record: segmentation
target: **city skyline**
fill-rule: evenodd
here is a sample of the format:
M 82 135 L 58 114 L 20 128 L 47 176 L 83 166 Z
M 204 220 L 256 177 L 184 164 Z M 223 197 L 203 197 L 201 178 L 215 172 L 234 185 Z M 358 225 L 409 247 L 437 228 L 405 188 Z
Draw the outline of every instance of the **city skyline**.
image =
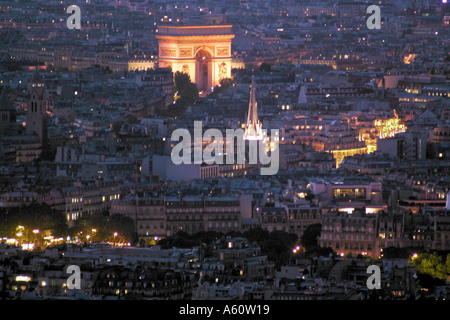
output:
M 208 0 L 167 1 L 131 0 L 8 0 L 0 2 L 0 294 L 5 300 L 217 300 L 415 300 L 446 300 L 450 296 L 450 5 L 441 0 L 387 1 L 289 0 L 265 1 L 243 0 L 222 1 Z M 216 310 L 184 304 L 179 312 L 214 317 Z M 271 312 L 256 303 L 253 309 L 228 309 L 229 313 Z

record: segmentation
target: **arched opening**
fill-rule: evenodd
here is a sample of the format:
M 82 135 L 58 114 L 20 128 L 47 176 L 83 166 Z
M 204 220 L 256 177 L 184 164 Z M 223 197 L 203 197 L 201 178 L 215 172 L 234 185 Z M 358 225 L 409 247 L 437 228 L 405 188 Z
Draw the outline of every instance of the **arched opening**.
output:
M 201 48 L 196 54 L 195 59 L 196 57 L 196 69 L 197 69 L 195 81 L 200 91 L 208 91 L 210 86 L 211 78 L 210 74 L 211 74 L 212 63 L 211 54 L 207 51 Z
M 207 90 L 208 86 L 208 67 L 206 63 L 205 63 L 201 65 L 200 83 L 200 89 L 203 90 Z

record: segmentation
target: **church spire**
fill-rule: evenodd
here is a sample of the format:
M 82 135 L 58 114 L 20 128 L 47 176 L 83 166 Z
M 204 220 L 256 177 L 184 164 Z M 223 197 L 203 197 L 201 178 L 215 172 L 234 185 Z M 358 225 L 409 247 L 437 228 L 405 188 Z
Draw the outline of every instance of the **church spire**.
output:
M 250 87 L 250 91 L 249 106 L 246 125 L 245 124 L 244 139 L 247 140 L 263 140 L 262 125 L 258 118 L 257 110 L 256 93 L 255 87 L 254 74 L 252 74 L 252 82 Z

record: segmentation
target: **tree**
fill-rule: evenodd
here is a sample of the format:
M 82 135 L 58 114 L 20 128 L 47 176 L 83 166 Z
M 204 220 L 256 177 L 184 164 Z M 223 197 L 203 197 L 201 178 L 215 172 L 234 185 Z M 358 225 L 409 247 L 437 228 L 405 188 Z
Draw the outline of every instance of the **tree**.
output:
M 448 255 L 447 253 L 446 264 L 446 272 L 449 276 L 450 274 L 450 252 Z
M 5 62 L 1 63 L 1 65 L 3 69 L 8 69 L 6 70 L 12 72 L 17 71 L 22 71 L 23 69 L 23 68 L 20 64 L 16 62 L 12 62 L 8 61 L 9 62 Z
M 119 214 L 115 214 L 109 217 L 109 212 L 105 210 L 105 211 L 92 214 L 87 214 L 82 217 L 74 221 L 69 233 L 72 238 L 78 237 L 84 241 L 87 240 L 87 236 L 89 235 L 89 241 L 97 242 L 98 241 L 112 241 L 129 243 L 133 244 L 137 242 L 137 237 L 135 223 L 133 219 L 127 216 Z M 117 233 L 117 237 L 113 235 Z
M 420 273 L 429 275 L 435 278 L 443 280 L 447 278 L 450 274 L 447 266 L 450 265 L 450 262 L 448 262 L 450 254 L 446 256 L 447 260 L 444 263 L 444 258 L 435 252 L 431 253 L 422 253 L 415 257 L 410 259 L 410 264 L 416 267 L 416 270 Z
M 125 120 L 118 121 L 113 123 L 112 124 L 111 128 L 113 133 L 116 135 L 114 136 L 118 136 L 122 127 L 125 123 L 132 124 L 139 124 L 140 122 L 140 120 L 133 115 L 130 114 L 126 116 Z
M 288 233 L 283 231 L 273 231 L 269 233 L 267 230 L 258 230 L 258 233 L 255 234 L 257 243 L 261 248 L 261 254 L 266 255 L 270 261 L 274 262 L 276 268 L 279 268 L 283 265 L 287 264 L 291 255 L 291 251 L 297 241 L 297 234 Z
M 305 197 L 305 200 L 308 200 L 310 203 L 310 205 L 315 197 L 314 193 L 313 193 L 310 191 L 308 191 Z
M 27 206 L 8 208 L 4 208 L 0 209 L 0 235 L 16 238 L 17 228 L 19 226 L 23 226 L 23 233 L 25 237 L 32 236 L 32 230 L 38 229 L 42 231 L 49 230 L 55 237 L 64 236 L 67 232 L 67 226 L 64 214 L 60 211 L 52 209 L 48 204 L 33 203 Z
M 174 104 L 168 107 L 157 108 L 156 112 L 157 114 L 164 117 L 182 117 L 185 113 L 187 107 L 193 105 L 197 100 L 199 96 L 198 88 L 196 84 L 191 82 L 189 75 L 185 73 L 177 72 L 175 74 L 175 88 L 176 96 L 180 98 L 175 100 Z
M 112 125 L 112 132 L 116 135 L 114 136 L 118 136 L 119 133 L 122 127 L 122 125 L 125 123 L 122 121 L 117 121 L 119 122 L 114 122 Z
M 229 78 L 223 78 L 225 79 L 221 79 L 220 82 L 219 86 L 214 87 L 214 89 L 209 95 L 208 93 L 208 98 L 217 98 L 220 93 L 222 93 L 227 92 L 229 88 L 233 85 L 233 80 Z
M 133 124 L 138 124 L 140 123 L 139 119 L 138 119 L 133 115 L 129 114 L 129 116 L 128 114 L 125 120 L 126 123 Z
M 312 224 L 307 226 L 301 237 L 300 241 L 302 245 L 306 250 L 310 250 L 315 247 L 319 246 L 317 240 L 320 235 L 321 235 L 321 231 L 322 225 L 319 223 L 315 224 Z
M 336 257 L 337 254 L 332 248 L 328 247 L 323 247 L 315 246 L 317 247 L 313 247 L 308 250 L 307 255 L 311 257 L 327 257 L 331 256 L 332 257 Z
M 260 65 L 259 69 L 262 71 L 266 72 L 270 72 L 271 70 L 271 65 L 267 63 L 264 62 Z
M 386 259 L 396 259 L 394 258 L 401 259 L 408 259 L 408 258 L 411 254 L 411 249 L 407 248 L 388 247 L 383 250 L 383 257 Z
M 125 242 L 129 242 L 133 243 L 137 240 L 136 229 L 134 220 L 130 217 L 120 214 L 114 214 L 107 219 L 108 223 L 106 224 L 110 234 L 113 234 L 117 232 L 119 239 Z
M 268 238 L 270 233 L 266 230 L 261 228 L 262 227 L 258 227 L 256 228 L 252 228 L 246 231 L 243 235 L 248 241 L 253 242 L 261 243 L 266 239 Z
M 185 107 L 194 104 L 198 98 L 199 92 L 198 94 L 198 89 L 196 84 L 191 82 L 191 80 L 188 74 L 179 72 L 176 72 L 175 77 L 175 91 L 177 91 L 179 96 L 180 96 L 179 100 L 175 103 Z
M 445 284 L 445 281 L 435 278 L 432 276 L 428 274 L 418 273 L 417 276 L 421 287 L 424 288 L 433 288 L 437 286 L 440 286 Z

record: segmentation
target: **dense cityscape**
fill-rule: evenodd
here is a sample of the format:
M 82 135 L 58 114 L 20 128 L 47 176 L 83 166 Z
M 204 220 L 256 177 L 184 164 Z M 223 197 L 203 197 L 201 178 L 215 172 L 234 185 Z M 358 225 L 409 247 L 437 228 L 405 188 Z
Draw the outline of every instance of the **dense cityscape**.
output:
M 6 0 L 0 2 L 0 300 L 449 300 L 450 296 L 450 6 L 446 0 L 353 1 L 349 0 L 226 0 Z M 376 290 L 369 286 L 370 267 L 381 272 Z M 371 22 L 372 16 L 369 6 L 376 6 L 381 14 L 378 28 Z M 76 288 L 68 280 L 75 265 L 80 272 Z

